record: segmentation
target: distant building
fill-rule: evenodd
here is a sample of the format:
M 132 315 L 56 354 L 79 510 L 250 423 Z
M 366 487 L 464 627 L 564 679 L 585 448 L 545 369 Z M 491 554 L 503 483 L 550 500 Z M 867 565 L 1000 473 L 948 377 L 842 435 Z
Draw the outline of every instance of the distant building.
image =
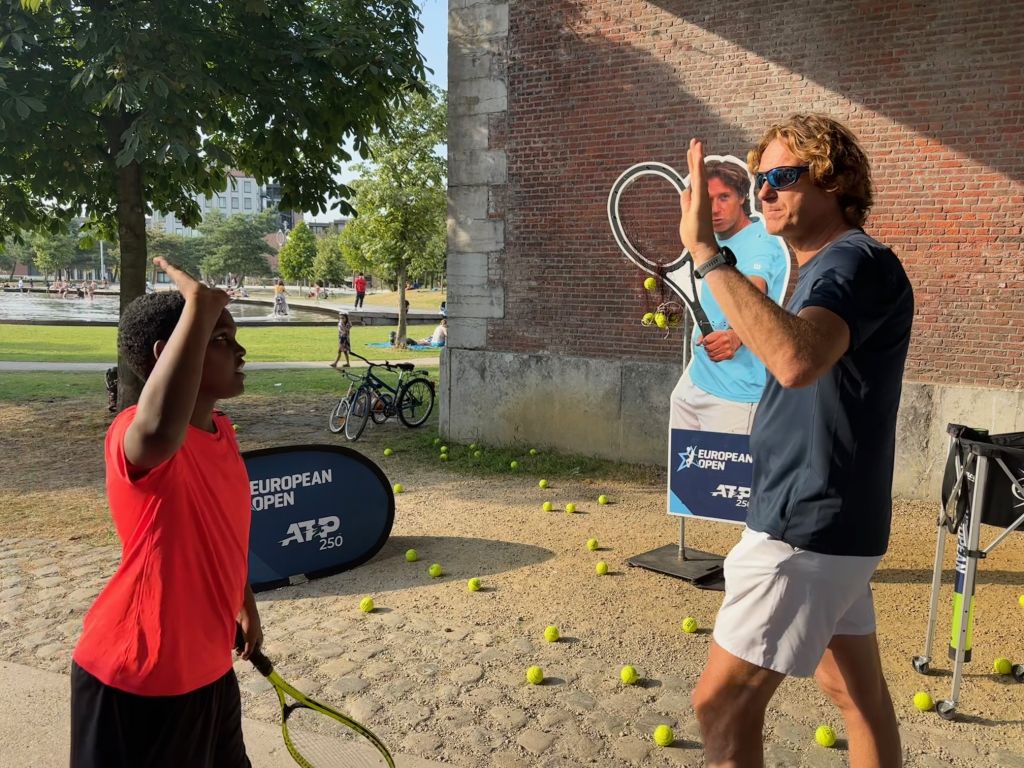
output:
M 326 222 L 310 221 L 306 222 L 308 227 L 314 235 L 318 237 L 330 233 L 340 233 L 350 221 L 350 218 L 345 217 L 336 219 L 330 222 Z

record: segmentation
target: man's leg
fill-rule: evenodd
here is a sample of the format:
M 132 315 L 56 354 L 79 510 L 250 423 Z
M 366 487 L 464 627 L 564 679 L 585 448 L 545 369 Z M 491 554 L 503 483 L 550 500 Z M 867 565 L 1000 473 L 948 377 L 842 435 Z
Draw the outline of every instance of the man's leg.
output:
M 892 702 L 884 677 L 880 660 L 876 635 L 872 633 L 867 635 L 837 635 L 833 637 L 815 673 L 815 677 L 820 687 L 832 700 L 842 713 L 849 739 L 850 768 L 900 768 L 902 756 L 897 723 Z
M 692 698 L 704 741 L 705 763 L 709 768 L 757 768 L 763 765 L 763 743 L 762 734 L 766 707 L 785 675 L 750 663 L 731 654 L 712 641 L 707 664 L 694 692 Z

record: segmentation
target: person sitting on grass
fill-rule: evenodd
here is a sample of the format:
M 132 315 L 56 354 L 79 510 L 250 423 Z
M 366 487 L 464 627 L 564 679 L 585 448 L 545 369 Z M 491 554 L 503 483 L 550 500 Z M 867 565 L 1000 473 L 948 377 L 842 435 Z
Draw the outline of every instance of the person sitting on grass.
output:
M 425 346 L 442 347 L 446 345 L 447 335 L 447 319 L 442 319 L 430 337 L 420 343 Z
M 250 768 L 242 735 L 240 694 L 232 659 L 237 620 L 245 640 L 242 659 L 261 647 L 263 636 L 254 594 L 247 583 L 251 502 L 247 473 L 229 417 L 213 408 L 217 400 L 238 396 L 244 391 L 244 348 L 238 342 L 226 292 L 203 285 L 159 257 L 153 262 L 167 273 L 179 290 L 140 296 L 125 309 L 119 324 L 118 346 L 121 356 L 145 383 L 138 402 L 115 416 L 105 440 L 106 488 L 112 518 L 122 545 L 121 564 L 87 613 L 71 666 L 71 768 L 134 768 L 138 766 L 217 766 L 221 768 Z
M 397 331 L 391 331 L 389 335 L 389 342 L 392 347 L 398 346 L 397 341 Z M 410 338 L 406 338 L 405 342 L 405 346 L 414 346 L 418 344 L 417 340 Z
M 351 350 L 350 334 L 351 330 L 351 323 L 347 313 L 341 312 L 338 325 L 338 352 L 335 361 L 329 365 L 336 368 L 342 355 L 345 357 L 345 364 L 341 367 L 346 368 L 350 367 L 350 363 L 349 354 Z

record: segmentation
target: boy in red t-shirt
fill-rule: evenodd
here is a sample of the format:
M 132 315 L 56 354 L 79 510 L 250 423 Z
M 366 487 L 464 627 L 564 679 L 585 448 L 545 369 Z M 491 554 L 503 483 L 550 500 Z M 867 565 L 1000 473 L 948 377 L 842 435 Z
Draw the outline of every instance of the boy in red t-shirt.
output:
M 153 261 L 169 275 L 179 290 L 143 295 L 126 307 L 119 324 L 118 346 L 123 358 L 145 382 L 138 404 L 117 415 L 108 431 L 105 448 L 107 495 L 122 549 L 121 564 L 84 619 L 82 635 L 73 655 L 71 686 L 71 768 L 134 768 L 138 767 L 249 768 L 242 737 L 240 696 L 231 662 L 237 619 L 245 635 L 244 659 L 262 645 L 262 633 L 255 599 L 246 579 L 251 500 L 246 472 L 229 418 L 212 408 L 218 399 L 237 396 L 244 391 L 244 348 L 235 340 L 236 326 L 226 307 L 230 298 L 223 291 L 206 287 L 159 257 Z

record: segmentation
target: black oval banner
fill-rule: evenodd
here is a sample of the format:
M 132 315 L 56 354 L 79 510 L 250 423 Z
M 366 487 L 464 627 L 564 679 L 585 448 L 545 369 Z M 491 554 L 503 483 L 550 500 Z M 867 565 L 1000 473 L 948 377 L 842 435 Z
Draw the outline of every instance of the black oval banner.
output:
M 361 453 L 343 446 L 305 445 L 256 450 L 243 453 L 250 481 L 252 516 L 249 557 L 249 580 L 255 592 L 289 584 L 297 576 L 314 579 L 353 568 L 372 558 L 385 543 L 392 529 L 395 505 L 391 484 L 379 467 Z

